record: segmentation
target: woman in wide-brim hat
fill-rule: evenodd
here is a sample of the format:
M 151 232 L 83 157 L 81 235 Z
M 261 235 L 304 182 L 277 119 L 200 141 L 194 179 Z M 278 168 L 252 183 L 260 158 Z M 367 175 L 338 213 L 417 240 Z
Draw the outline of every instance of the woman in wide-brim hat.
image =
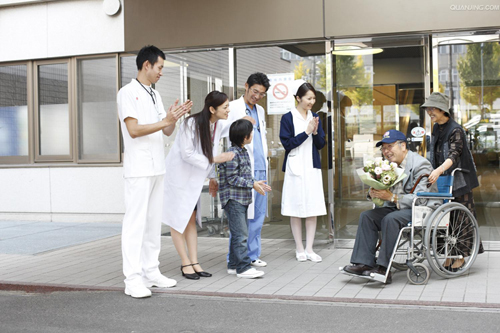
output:
M 429 182 L 434 184 L 441 175 L 450 175 L 453 170 L 457 168 L 469 169 L 469 173 L 458 172 L 454 174 L 453 195 L 453 201 L 460 203 L 467 207 L 476 218 L 475 207 L 472 190 L 479 185 L 473 158 L 467 144 L 465 131 L 450 115 L 448 96 L 438 92 L 433 92 L 422 106 L 426 111 L 434 123 L 431 142 L 429 149 L 429 158 L 434 170 L 429 177 Z M 470 256 L 471 242 L 472 237 L 468 237 L 474 232 L 471 224 L 466 226 L 463 239 L 457 244 L 457 251 L 461 253 L 452 253 L 452 255 L 462 255 L 466 257 Z M 465 263 L 465 259 L 447 259 L 443 266 L 450 271 L 458 271 Z M 479 253 L 485 252 L 481 243 L 480 243 Z

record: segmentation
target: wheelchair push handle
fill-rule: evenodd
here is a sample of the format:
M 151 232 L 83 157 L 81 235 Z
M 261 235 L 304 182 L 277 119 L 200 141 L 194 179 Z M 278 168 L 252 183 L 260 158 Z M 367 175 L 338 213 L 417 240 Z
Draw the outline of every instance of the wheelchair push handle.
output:
M 427 174 L 424 174 L 420 176 L 417 180 L 409 193 L 411 194 L 413 193 L 415 189 L 418 185 L 422 178 L 427 177 L 427 178 L 431 175 Z M 428 188 L 433 185 L 430 183 L 429 183 L 426 185 L 427 187 Z
M 451 176 L 454 176 L 454 173 L 458 171 L 464 173 L 470 173 L 470 171 L 468 169 L 456 168 L 451 172 Z

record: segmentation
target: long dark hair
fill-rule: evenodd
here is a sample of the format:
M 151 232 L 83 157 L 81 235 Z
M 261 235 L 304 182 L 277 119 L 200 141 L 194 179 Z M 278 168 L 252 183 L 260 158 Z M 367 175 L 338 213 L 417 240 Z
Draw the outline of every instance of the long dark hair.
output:
M 213 163 L 213 149 L 212 140 L 210 132 L 210 118 L 211 116 L 210 107 L 216 109 L 223 104 L 228 100 L 228 96 L 224 93 L 217 91 L 212 91 L 206 96 L 204 108 L 198 113 L 192 115 L 187 118 L 193 118 L 195 125 L 196 135 L 200 140 L 201 145 L 203 153 L 208 159 L 210 163 Z

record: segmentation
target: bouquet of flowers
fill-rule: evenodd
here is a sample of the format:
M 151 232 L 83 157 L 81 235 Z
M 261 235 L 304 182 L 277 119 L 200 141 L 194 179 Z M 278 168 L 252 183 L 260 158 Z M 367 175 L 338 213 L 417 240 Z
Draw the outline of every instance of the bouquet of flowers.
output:
M 363 168 L 357 169 L 358 175 L 363 183 L 375 189 L 380 190 L 388 189 L 393 186 L 406 177 L 403 169 L 398 167 L 396 163 L 392 162 L 392 163 L 379 157 L 374 160 L 368 160 Z M 378 206 L 382 206 L 384 202 L 382 199 L 376 198 L 372 198 L 372 201 Z

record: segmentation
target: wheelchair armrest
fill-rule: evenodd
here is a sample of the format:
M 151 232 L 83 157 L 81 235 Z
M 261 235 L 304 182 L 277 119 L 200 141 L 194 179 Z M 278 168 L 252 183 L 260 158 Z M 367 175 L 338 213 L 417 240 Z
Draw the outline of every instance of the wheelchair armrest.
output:
M 449 193 L 429 192 L 417 192 L 417 197 L 428 197 L 445 198 L 450 198 L 453 196 Z

